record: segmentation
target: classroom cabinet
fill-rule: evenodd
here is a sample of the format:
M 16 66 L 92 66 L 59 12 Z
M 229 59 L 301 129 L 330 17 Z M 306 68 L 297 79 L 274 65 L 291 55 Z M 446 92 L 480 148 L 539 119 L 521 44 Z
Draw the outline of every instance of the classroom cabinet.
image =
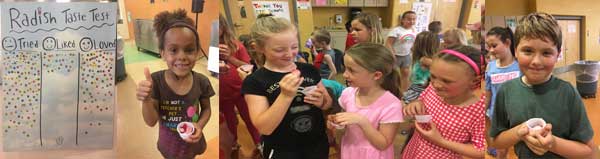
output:
M 345 50 L 345 46 L 347 34 L 346 30 L 343 30 L 337 29 L 335 30 L 327 30 L 330 32 L 331 40 L 330 44 L 332 48 L 338 49 L 341 50 Z
M 364 0 L 348 0 L 348 6 L 351 7 L 363 7 L 364 3 Z
M 389 3 L 388 0 L 377 0 L 377 7 L 387 7 Z
M 388 7 L 389 0 L 314 0 L 311 2 L 313 7 Z

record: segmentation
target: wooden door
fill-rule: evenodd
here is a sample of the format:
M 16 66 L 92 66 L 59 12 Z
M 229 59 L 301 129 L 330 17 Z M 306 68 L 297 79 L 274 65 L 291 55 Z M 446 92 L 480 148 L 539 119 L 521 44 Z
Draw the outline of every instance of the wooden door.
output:
M 229 10 L 231 17 L 228 17 L 230 21 L 236 35 L 236 37 L 243 34 L 249 34 L 250 30 L 250 28 L 254 22 L 256 18 L 254 12 L 251 1 L 249 0 L 225 0 L 223 1 L 227 1 L 227 7 Z
M 580 44 L 581 46 L 580 39 L 581 34 L 580 25 L 580 20 L 558 20 L 559 26 L 561 27 L 562 37 L 562 46 L 560 51 L 561 55 L 555 67 L 560 67 L 569 65 L 574 64 L 575 61 L 580 60 Z

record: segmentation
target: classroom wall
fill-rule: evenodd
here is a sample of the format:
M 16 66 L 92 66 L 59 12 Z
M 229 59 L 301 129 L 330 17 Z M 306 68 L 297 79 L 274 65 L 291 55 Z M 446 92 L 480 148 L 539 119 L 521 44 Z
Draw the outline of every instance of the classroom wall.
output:
M 516 16 L 525 15 L 535 10 L 535 0 L 493 0 L 491 1 L 489 0 L 485 2 L 486 7 L 485 16 Z
M 458 21 L 460 14 L 461 7 L 463 0 L 447 1 L 449 0 L 431 0 L 432 6 L 432 13 L 430 21 L 442 21 L 442 28 L 445 30 L 454 27 L 458 27 Z M 420 0 L 408 0 L 408 3 L 401 3 L 397 0 L 391 0 L 391 8 L 393 9 L 388 19 L 392 25 L 392 27 L 399 25 L 398 19 L 398 15 L 399 16 L 404 12 L 408 10 L 412 10 L 412 4 Z
M 145 0 L 141 1 L 137 0 L 125 0 L 126 15 L 128 13 L 131 17 L 130 21 L 128 21 L 130 39 L 134 39 L 134 31 L 133 24 L 136 19 L 153 19 L 156 14 L 163 11 L 171 11 L 177 9 L 182 8 L 189 12 L 188 15 L 191 18 L 195 20 L 196 14 L 191 12 L 191 8 L 192 0 L 155 0 L 152 5 L 149 0 Z M 218 0 L 206 0 L 204 6 L 203 13 L 199 13 L 198 18 L 198 27 L 197 29 L 200 36 L 201 45 L 204 50 L 208 52 L 208 48 L 210 40 L 210 25 L 213 20 L 218 20 L 218 14 L 216 10 L 218 6 Z
M 305 18 L 308 17 L 315 17 L 313 13 L 314 8 L 310 7 L 306 9 L 299 9 L 297 10 L 298 18 L 298 23 L 297 25 L 299 33 L 299 42 L 300 50 L 303 51 L 309 51 L 308 49 L 304 47 L 305 42 L 310 38 L 310 33 L 314 30 L 314 26 L 316 26 L 311 18 Z M 297 2 L 292 2 L 295 3 Z
M 584 23 L 583 21 L 584 28 L 582 31 L 584 35 L 583 36 L 584 42 L 581 43 L 584 45 L 585 53 L 583 57 L 586 60 L 600 60 L 600 5 L 595 5 L 599 2 L 596 0 L 584 0 L 572 1 L 550 0 L 536 0 L 536 11 L 541 12 L 546 12 L 550 14 L 557 15 L 565 15 L 580 16 L 584 16 Z
M 582 31 L 584 35 L 582 43 L 585 51 L 585 53 L 582 58 L 586 60 L 600 60 L 600 41 L 600 21 L 599 16 L 600 10 L 600 6 L 590 4 L 598 3 L 594 0 L 563 1 L 559 0 L 506 0 L 502 1 L 486 1 L 486 16 L 522 16 L 532 12 L 544 12 L 555 15 L 580 16 L 584 16 L 584 23 L 583 21 L 584 28 Z
M 345 24 L 349 19 L 349 15 L 350 7 L 312 7 L 313 13 L 312 20 L 315 27 L 319 27 L 330 26 L 330 20 L 333 26 L 341 29 L 345 29 Z M 387 8 L 375 7 L 363 7 L 362 10 L 366 13 L 371 13 L 377 15 L 382 18 L 382 24 L 384 28 L 390 28 L 390 26 L 394 26 L 396 25 L 391 25 L 389 20 L 390 14 L 387 14 Z M 342 23 L 338 24 L 335 23 L 335 14 L 340 14 L 343 18 Z

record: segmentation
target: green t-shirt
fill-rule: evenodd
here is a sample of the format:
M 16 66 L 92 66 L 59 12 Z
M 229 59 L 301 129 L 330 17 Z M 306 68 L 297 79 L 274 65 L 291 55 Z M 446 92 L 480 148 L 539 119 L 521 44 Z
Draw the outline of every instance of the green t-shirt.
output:
M 491 129 L 489 132 L 491 137 L 497 137 L 500 133 L 524 122 L 531 118 L 542 118 L 548 123 L 552 124 L 552 135 L 565 139 L 585 143 L 592 139 L 593 135 L 593 131 L 589 122 L 584 105 L 577 91 L 567 82 L 552 76 L 549 81 L 539 85 L 528 86 L 522 82 L 521 78 L 517 78 L 504 83 L 498 92 L 495 103 L 495 108 L 491 123 Z M 519 158 L 564 158 L 554 153 L 548 152 L 541 156 L 537 155 L 530 150 L 522 140 L 514 146 L 515 152 Z

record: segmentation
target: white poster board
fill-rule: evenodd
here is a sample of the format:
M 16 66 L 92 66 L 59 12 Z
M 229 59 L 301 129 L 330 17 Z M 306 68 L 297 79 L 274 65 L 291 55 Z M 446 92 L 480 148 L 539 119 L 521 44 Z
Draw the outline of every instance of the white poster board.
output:
M 415 28 L 417 31 L 418 32 L 426 31 L 430 22 L 431 13 L 432 9 L 432 3 L 422 2 L 415 2 L 414 1 L 412 10 L 416 13 L 416 21 Z
M 270 13 L 277 17 L 282 17 L 291 20 L 290 18 L 290 14 L 288 2 L 280 1 L 252 1 L 252 3 L 254 10 L 255 16 L 257 16 L 262 13 Z
M 80 3 L 5 3 L 0 6 L 2 31 L 0 36 L 2 47 L 3 82 L 2 125 L 3 145 L 4 151 L 43 150 L 54 149 L 108 149 L 112 148 L 113 140 L 115 97 L 116 19 L 117 3 L 104 3 L 82 2 Z

